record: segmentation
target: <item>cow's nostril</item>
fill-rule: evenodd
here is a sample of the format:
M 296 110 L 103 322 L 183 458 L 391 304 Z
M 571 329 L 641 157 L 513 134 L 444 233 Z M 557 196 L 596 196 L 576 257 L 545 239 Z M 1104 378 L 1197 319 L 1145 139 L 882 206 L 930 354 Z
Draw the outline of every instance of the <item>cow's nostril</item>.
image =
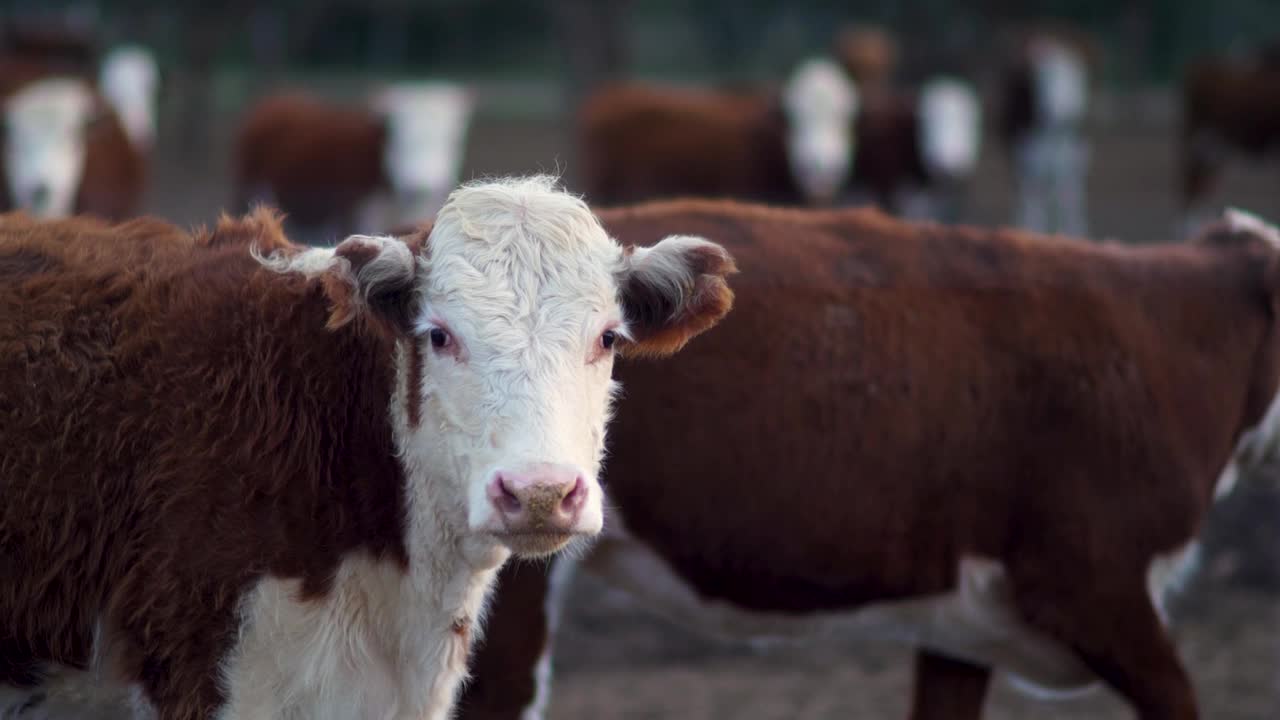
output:
M 563 498 L 561 502 L 561 510 L 569 514 L 577 511 L 582 506 L 586 499 L 587 493 L 586 485 L 583 477 L 578 475 L 571 489 Z
M 521 509 L 521 502 L 519 498 L 511 489 L 503 475 L 499 474 L 494 481 L 495 491 L 491 493 L 493 501 L 502 512 L 506 514 L 517 514 Z

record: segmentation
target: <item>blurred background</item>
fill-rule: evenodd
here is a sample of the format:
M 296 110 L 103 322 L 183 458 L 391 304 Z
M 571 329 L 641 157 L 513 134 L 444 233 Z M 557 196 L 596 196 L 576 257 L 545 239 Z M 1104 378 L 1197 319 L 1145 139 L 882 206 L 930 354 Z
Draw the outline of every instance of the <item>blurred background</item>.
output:
M 83 39 L 95 59 L 113 47 L 134 43 L 151 51 L 159 71 L 155 132 L 141 208 L 185 225 L 209 222 L 236 203 L 233 175 L 236 135 L 250 106 L 275 92 L 300 89 L 333 102 L 359 108 L 377 85 L 398 80 L 440 80 L 467 87 L 474 102 L 460 157 L 459 179 L 517 172 L 561 172 L 571 190 L 581 187 L 574 117 L 581 102 L 606 83 L 626 79 L 725 91 L 778 87 L 803 60 L 835 54 L 842 30 L 874 27 L 893 39 L 896 59 L 881 82 L 905 92 L 939 73 L 964 79 L 982 100 L 981 149 L 954 220 L 991 226 L 1015 222 L 1016 192 L 1010 147 L 999 138 L 1011 57 L 1031 29 L 1048 27 L 1075 40 L 1088 60 L 1089 101 L 1079 131 L 1088 140 L 1087 215 L 1089 237 L 1139 243 L 1180 240 L 1185 232 L 1181 130 L 1187 103 L 1182 87 L 1188 67 L 1210 55 L 1260 67 L 1280 59 L 1280 4 L 1272 0 L 785 0 L 304 0 L 261 2 L 3 0 L 0 20 L 26 37 Z M 707 642 L 636 607 L 618 592 L 586 579 L 576 585 L 559 642 L 551 718 L 742 718 L 903 717 L 910 693 L 908 650 L 837 637 L 820 646 L 761 648 Z M 1258 720 L 1280 717 L 1280 502 L 1276 494 L 1256 489 L 1233 496 L 1216 510 L 1206 530 L 1206 562 L 1179 604 L 1176 634 L 1209 719 Z M 1280 169 L 1264 149 L 1236 151 L 1204 203 L 1215 208 L 1231 203 L 1280 220 Z M 1122 718 L 1129 712 L 1107 692 L 1051 705 L 1030 701 L 999 682 L 987 707 L 994 718 Z

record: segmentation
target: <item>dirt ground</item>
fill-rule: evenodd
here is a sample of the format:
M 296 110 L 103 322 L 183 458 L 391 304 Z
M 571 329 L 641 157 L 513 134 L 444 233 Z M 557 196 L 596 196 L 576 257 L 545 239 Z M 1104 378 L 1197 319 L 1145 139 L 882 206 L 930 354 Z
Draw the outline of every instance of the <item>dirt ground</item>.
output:
M 558 647 L 551 718 L 674 718 L 698 719 L 905 718 L 911 656 L 906 649 L 842 637 L 760 652 L 751 648 L 712 643 L 646 614 L 621 595 L 585 578 L 576 583 Z M 1177 640 L 1197 686 L 1204 717 L 1210 720 L 1266 720 L 1280 717 L 1280 502 L 1276 493 L 1259 492 L 1230 502 L 1216 513 L 1206 534 L 1210 541 L 1205 568 L 1178 605 Z M 1095 138 L 1090 189 L 1092 235 L 1134 242 L 1173 241 L 1177 224 L 1173 193 L 1176 181 L 1171 132 L 1147 129 L 1113 130 Z M 165 149 L 154 168 L 150 210 L 184 224 L 210 222 L 231 193 L 227 183 L 229 119 L 216 122 L 215 138 L 192 154 Z M 573 169 L 567 131 L 559 121 L 504 121 L 481 118 L 472 132 L 465 176 Z M 1050 704 L 1027 699 L 998 679 L 988 702 L 989 718 L 1098 719 L 1131 717 L 1122 704 L 1106 690 L 1078 699 Z M 1233 168 L 1217 198 L 1280 220 L 1280 166 Z M 968 220 L 983 224 L 1001 223 L 1009 214 L 1008 183 L 1001 154 L 989 143 L 970 200 Z

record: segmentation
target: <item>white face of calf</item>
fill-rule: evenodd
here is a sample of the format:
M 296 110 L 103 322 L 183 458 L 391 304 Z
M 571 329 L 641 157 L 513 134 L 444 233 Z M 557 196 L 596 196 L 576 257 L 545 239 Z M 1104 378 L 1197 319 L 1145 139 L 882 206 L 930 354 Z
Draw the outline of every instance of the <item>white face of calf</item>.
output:
M 783 92 L 782 100 L 787 122 L 787 149 L 793 177 L 809 201 L 821 203 L 833 200 L 849 175 L 855 150 L 854 125 L 859 102 L 856 88 L 841 68 L 831 61 L 816 58 L 801 65 L 793 74 Z
M 351 237 L 333 251 L 335 259 L 348 261 L 356 299 L 390 318 L 407 317 L 400 342 L 401 389 L 391 411 L 409 477 L 426 478 L 410 502 L 456 534 L 494 538 L 518 554 L 533 556 L 554 552 L 576 536 L 594 535 L 602 528 L 602 492 L 598 480 L 615 386 L 610 376 L 615 352 L 667 355 L 727 313 L 732 297 L 723 279 L 733 264 L 722 248 L 699 238 L 671 237 L 651 248 L 629 251 L 612 240 L 580 199 L 556 190 L 551 179 L 535 178 L 472 185 L 455 191 L 441 210 L 423 250 L 415 258 L 403 241 L 387 238 Z M 303 254 L 287 261 L 297 269 L 314 265 Z
M 399 222 L 411 222 L 430 219 L 439 208 L 447 194 L 457 183 L 465 149 L 466 137 L 474 102 L 470 92 L 462 87 L 442 83 L 393 86 L 380 93 L 374 102 L 375 110 L 384 116 L 387 129 L 383 161 L 398 206 Z
M 951 78 L 938 78 L 926 83 L 921 90 L 918 102 L 919 130 L 918 140 L 927 169 L 932 177 L 952 180 L 964 178 L 975 170 L 979 157 L 982 129 L 981 106 L 976 92 L 967 84 Z
M 124 46 L 111 50 L 103 60 L 100 72 L 100 87 L 102 93 L 120 118 L 124 128 L 134 146 L 145 151 L 154 144 L 156 105 L 159 77 L 158 67 L 150 52 L 138 46 Z
M 1088 105 L 1088 81 L 1085 61 L 1080 55 L 1068 47 L 1052 40 L 1041 40 L 1032 49 L 1032 63 L 1035 88 L 1036 105 L 1040 121 L 1047 126 L 1063 126 L 1076 124 L 1083 120 Z
M 8 98 L 4 106 L 5 131 L 4 164 L 6 179 L 14 206 L 42 217 L 62 217 L 72 214 L 86 158 L 88 130 L 98 111 L 92 89 L 82 81 L 64 78 L 53 78 L 28 84 Z

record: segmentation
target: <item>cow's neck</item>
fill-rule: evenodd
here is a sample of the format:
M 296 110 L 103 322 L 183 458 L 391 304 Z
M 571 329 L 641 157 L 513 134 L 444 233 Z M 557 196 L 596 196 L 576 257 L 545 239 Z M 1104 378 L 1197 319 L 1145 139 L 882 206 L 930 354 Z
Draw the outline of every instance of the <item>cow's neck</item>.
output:
M 396 353 L 397 380 L 391 421 L 405 478 L 407 499 L 406 544 L 409 562 L 397 613 L 398 635 L 387 640 L 400 645 L 400 656 L 407 661 L 401 694 L 418 689 L 418 705 L 410 709 L 413 717 L 447 718 L 459 685 L 466 675 L 468 650 L 477 632 L 484 603 L 501 565 L 508 559 L 509 551 L 490 536 L 470 533 L 451 518 L 465 517 L 465 507 L 451 503 L 447 480 L 432 475 L 441 469 L 432 467 L 420 453 L 405 445 L 420 417 L 410 409 L 409 397 L 415 390 L 412 378 L 421 371 L 411 349 L 403 342 Z

